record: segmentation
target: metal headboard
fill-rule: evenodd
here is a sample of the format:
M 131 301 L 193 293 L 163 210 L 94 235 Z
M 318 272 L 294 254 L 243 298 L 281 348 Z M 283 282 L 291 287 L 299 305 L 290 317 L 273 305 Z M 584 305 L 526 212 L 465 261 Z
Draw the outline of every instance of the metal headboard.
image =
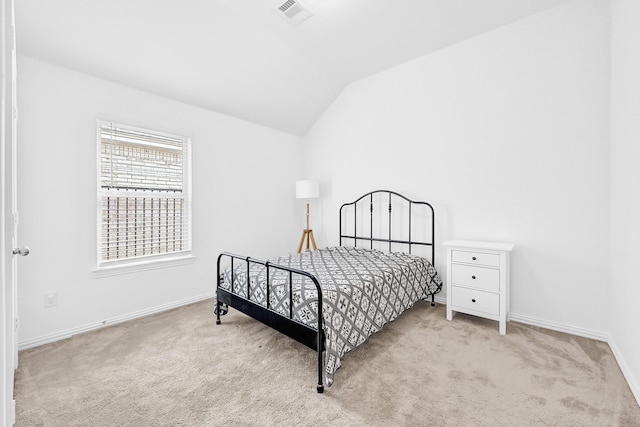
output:
M 428 202 L 414 201 L 396 192 L 387 190 L 376 190 L 365 194 L 353 202 L 343 204 L 340 208 L 340 245 L 343 246 L 343 239 L 351 239 L 356 247 L 360 241 L 369 242 L 370 249 L 373 249 L 373 242 L 388 242 L 389 246 L 389 252 L 391 252 L 392 244 L 404 244 L 408 245 L 408 253 L 411 253 L 412 245 L 431 246 L 431 262 L 435 265 L 435 216 L 433 208 Z M 431 216 L 431 237 L 430 241 L 418 241 L 412 239 L 412 208 L 418 205 L 424 205 L 430 210 Z M 393 201 L 394 196 L 404 200 L 408 203 L 408 239 L 398 239 L 394 238 L 392 225 Z M 374 236 L 374 230 L 373 226 L 374 222 L 374 196 L 387 194 L 388 208 L 388 237 Z M 365 200 L 368 196 L 369 210 L 370 214 L 369 223 L 370 223 L 369 236 L 358 235 L 358 217 L 359 207 L 358 203 L 361 202 L 360 209 L 364 209 Z M 343 209 L 353 205 L 354 214 L 353 235 L 347 233 L 343 228 Z

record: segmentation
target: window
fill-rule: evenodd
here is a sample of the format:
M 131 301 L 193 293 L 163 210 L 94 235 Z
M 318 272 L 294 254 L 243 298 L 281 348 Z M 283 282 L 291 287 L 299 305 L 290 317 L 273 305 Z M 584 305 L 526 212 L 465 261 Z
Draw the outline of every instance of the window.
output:
M 108 122 L 98 121 L 98 268 L 151 260 L 172 258 L 191 254 L 191 221 L 190 142 L 188 138 L 141 129 Z

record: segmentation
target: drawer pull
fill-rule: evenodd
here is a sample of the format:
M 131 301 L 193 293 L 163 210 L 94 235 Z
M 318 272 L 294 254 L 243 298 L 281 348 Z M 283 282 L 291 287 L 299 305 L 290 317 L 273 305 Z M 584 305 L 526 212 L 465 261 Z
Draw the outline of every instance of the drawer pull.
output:
M 472 299 L 472 302 L 475 303 L 476 301 L 476 299 Z
M 477 260 L 477 259 L 474 255 L 472 258 L 473 261 Z
M 475 274 L 474 276 L 473 274 L 472 279 L 474 279 L 475 281 L 476 277 Z

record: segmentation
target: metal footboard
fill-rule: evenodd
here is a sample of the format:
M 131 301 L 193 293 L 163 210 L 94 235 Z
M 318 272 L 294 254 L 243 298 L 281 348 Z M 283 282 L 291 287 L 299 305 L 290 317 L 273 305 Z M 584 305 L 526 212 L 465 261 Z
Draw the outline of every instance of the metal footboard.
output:
M 321 394 L 324 390 L 323 379 L 323 353 L 325 346 L 322 311 L 322 291 L 319 283 L 314 275 L 305 271 L 275 264 L 270 262 L 230 253 L 224 252 L 217 257 L 217 274 L 218 280 L 216 310 L 216 324 L 220 324 L 225 304 L 236 309 L 317 351 L 318 375 L 317 391 Z M 317 319 L 318 325 L 317 329 L 298 321 L 293 318 L 293 275 L 307 276 L 314 284 L 318 292 Z M 273 269 L 288 272 L 289 282 L 289 312 L 286 316 L 270 308 L 271 277 L 269 272 Z M 251 301 L 250 282 L 250 272 L 252 264 L 266 266 L 266 296 L 267 306 L 260 305 L 257 301 Z M 246 264 L 247 288 L 247 293 L 246 297 L 239 295 L 235 288 L 235 270 L 237 261 Z M 222 272 L 221 267 L 223 258 L 231 265 L 231 290 L 226 290 L 219 286 L 222 279 Z

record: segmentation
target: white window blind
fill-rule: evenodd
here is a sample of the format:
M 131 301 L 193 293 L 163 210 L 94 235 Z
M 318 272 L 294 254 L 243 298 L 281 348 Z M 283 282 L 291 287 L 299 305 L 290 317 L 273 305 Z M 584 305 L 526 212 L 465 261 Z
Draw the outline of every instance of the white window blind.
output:
M 155 257 L 167 257 L 186 254 L 191 251 L 190 190 L 190 139 L 108 122 L 98 121 L 98 266 L 110 266 Z

